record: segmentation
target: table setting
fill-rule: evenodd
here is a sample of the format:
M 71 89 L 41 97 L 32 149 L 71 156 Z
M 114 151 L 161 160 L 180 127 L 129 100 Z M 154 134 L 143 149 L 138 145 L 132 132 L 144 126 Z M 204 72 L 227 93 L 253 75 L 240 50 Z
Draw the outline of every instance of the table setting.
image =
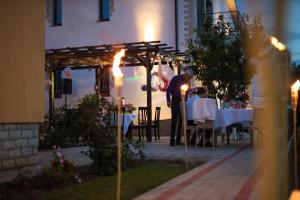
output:
M 122 110 L 120 115 L 121 115 L 120 119 L 121 117 L 120 123 L 123 127 L 123 136 L 125 136 L 128 131 L 128 130 L 130 126 L 133 122 L 134 119 L 137 118 L 137 115 L 132 113 L 136 110 L 136 107 L 132 106 L 134 105 L 129 103 L 125 104 L 124 98 L 121 98 L 122 103 L 121 110 Z M 117 125 L 117 121 L 113 115 L 112 123 L 115 125 Z M 123 124 L 123 120 L 124 118 L 124 122 Z
M 200 98 L 196 100 L 189 106 L 192 106 L 192 114 L 190 115 L 189 116 L 188 120 L 193 120 L 195 124 L 196 123 L 203 123 L 207 120 L 211 120 L 214 121 L 214 127 L 216 128 L 220 128 L 222 129 L 222 133 L 226 133 L 226 127 L 233 124 L 238 123 L 245 124 L 253 121 L 253 110 L 248 107 L 242 108 L 236 105 L 234 105 L 233 101 L 231 104 L 235 106 L 226 107 L 221 109 L 218 109 L 216 99 L 208 98 Z

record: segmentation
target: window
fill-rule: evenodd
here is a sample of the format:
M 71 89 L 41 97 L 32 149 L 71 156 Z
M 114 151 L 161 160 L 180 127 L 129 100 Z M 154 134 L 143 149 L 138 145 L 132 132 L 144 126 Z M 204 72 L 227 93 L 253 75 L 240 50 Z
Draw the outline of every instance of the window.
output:
M 110 0 L 99 0 L 99 21 L 109 21 L 110 19 Z
M 53 0 L 53 26 L 61 26 L 62 24 L 62 0 Z
M 96 82 L 97 89 L 99 93 L 102 97 L 106 97 L 110 96 L 110 73 L 108 68 L 97 68 L 96 71 L 96 78 L 97 84 Z
M 203 28 L 202 27 L 205 21 L 205 17 L 207 16 L 212 18 L 213 16 L 212 17 L 213 7 L 212 2 L 209 0 L 198 0 L 197 3 L 197 23 L 199 28 Z M 206 4 L 206 9 L 205 7 Z
M 62 72 L 61 70 L 57 70 L 56 72 L 55 70 L 54 77 L 54 97 L 57 98 L 62 98 L 63 89 L 62 86 L 63 86 L 62 83 Z

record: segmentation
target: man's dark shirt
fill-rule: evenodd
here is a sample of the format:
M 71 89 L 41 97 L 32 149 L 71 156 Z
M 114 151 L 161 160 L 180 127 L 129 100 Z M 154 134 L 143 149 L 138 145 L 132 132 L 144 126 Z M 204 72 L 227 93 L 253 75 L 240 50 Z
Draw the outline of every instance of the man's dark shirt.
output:
M 166 94 L 167 102 L 170 102 L 170 97 L 172 94 L 172 98 L 179 98 L 180 100 L 181 96 L 180 88 L 184 83 L 184 79 L 183 75 L 176 75 L 178 76 L 174 76 L 171 80 L 169 86 L 168 86 Z

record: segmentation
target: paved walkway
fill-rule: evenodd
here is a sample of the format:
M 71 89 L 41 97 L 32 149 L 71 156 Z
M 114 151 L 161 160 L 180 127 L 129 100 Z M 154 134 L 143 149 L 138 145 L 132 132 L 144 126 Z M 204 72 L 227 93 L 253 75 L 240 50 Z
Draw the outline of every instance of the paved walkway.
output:
M 192 170 L 173 179 L 158 187 L 153 189 L 135 199 L 140 200 L 148 200 L 152 199 L 159 200 L 171 199 L 177 200 L 182 199 L 187 200 L 191 199 L 204 200 L 232 200 L 239 200 L 246 199 L 255 200 L 260 199 L 262 192 L 261 182 L 258 178 L 256 171 L 257 167 L 257 158 L 255 150 L 247 147 L 242 144 L 236 144 L 232 143 L 230 147 L 226 146 L 220 146 L 214 149 L 199 147 L 197 149 L 193 146 L 188 147 L 189 161 L 205 161 L 205 163 L 197 167 Z M 169 147 L 168 142 L 168 137 L 164 137 L 159 141 L 154 141 L 146 144 L 145 154 L 147 159 L 184 159 L 184 146 Z M 85 156 L 83 152 L 88 151 L 88 146 L 61 149 L 61 151 L 66 158 L 78 166 L 89 164 L 93 161 L 89 157 Z M 39 159 L 42 167 L 49 167 L 52 159 L 54 150 L 39 152 Z M 7 176 L 10 174 L 4 174 Z
M 257 169 L 257 158 L 254 150 L 240 145 L 240 148 L 217 148 L 215 151 L 207 150 L 207 152 L 198 149 L 198 154 L 207 155 L 209 158 L 207 162 L 184 174 L 175 178 L 160 186 L 136 198 L 136 200 L 148 200 L 152 199 L 159 200 L 163 200 L 167 199 L 178 200 L 182 199 L 187 200 L 197 199 L 198 200 L 232 200 L 252 199 L 253 200 L 260 199 L 262 190 L 261 188 L 261 184 L 257 184 L 259 179 L 256 171 Z M 194 151 L 191 151 L 190 155 L 194 155 Z
M 200 200 L 239 200 L 246 199 L 255 200 L 260 199 L 262 191 L 260 182 L 257 175 L 257 159 L 255 150 L 249 148 L 242 144 L 236 144 L 232 143 L 230 147 L 226 146 L 221 146 L 214 149 L 199 147 L 196 149 L 193 145 L 188 148 L 189 159 L 192 161 L 205 161 L 205 163 L 184 174 L 183 174 L 152 190 L 136 198 L 138 200 L 148 200 L 152 199 L 159 200 L 171 199 L 178 200 L 182 199 L 187 200 L 195 199 Z M 184 146 L 169 147 L 168 142 L 168 137 L 163 137 L 159 142 L 155 141 L 146 144 L 145 152 L 147 159 L 184 159 Z M 87 147 L 76 147 L 61 150 L 66 158 L 78 165 L 90 164 L 91 160 L 82 153 L 88 149 Z M 43 167 L 49 166 L 50 160 L 53 159 L 53 151 L 43 151 L 39 153 L 40 157 L 40 162 Z

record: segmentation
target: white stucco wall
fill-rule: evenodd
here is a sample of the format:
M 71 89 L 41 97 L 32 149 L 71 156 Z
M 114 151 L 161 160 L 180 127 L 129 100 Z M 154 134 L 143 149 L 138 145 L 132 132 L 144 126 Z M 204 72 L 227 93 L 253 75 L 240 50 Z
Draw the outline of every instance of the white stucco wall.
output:
M 122 42 L 132 42 L 150 40 L 159 40 L 175 48 L 175 9 L 174 0 L 114 0 L 115 9 L 111 16 L 111 20 L 106 22 L 98 22 L 98 0 L 62 0 L 62 26 L 52 27 L 46 18 L 46 49 L 55 48 L 72 47 L 88 45 L 93 45 L 110 44 Z M 132 103 L 136 106 L 146 106 L 146 92 L 141 92 L 141 86 L 146 83 L 146 72 L 144 67 L 136 67 L 123 70 L 125 80 L 124 81 L 123 95 L 128 103 Z M 94 70 L 90 71 L 86 70 L 80 71 L 77 70 L 73 72 L 73 87 L 74 95 L 68 97 L 69 102 L 75 102 L 84 95 L 93 91 L 95 80 Z M 166 107 L 165 93 L 161 92 L 153 92 L 153 107 L 158 106 L 162 106 L 161 118 L 170 118 L 170 110 Z M 173 71 L 165 66 L 163 72 L 170 78 L 174 75 Z M 54 104 L 58 106 L 64 102 L 64 99 L 56 99 Z M 47 93 L 45 100 L 48 106 Z M 115 95 L 112 89 L 111 95 Z
M 62 0 L 62 26 L 52 27 L 50 22 L 46 18 L 46 39 L 45 43 L 46 49 L 55 48 L 74 47 L 79 46 L 109 44 L 124 42 L 132 42 L 150 40 L 159 40 L 175 48 L 175 0 L 114 0 L 114 9 L 110 21 L 102 22 L 98 22 L 98 0 Z M 124 82 L 123 95 L 128 103 L 132 103 L 136 106 L 146 106 L 146 92 L 141 91 L 141 86 L 146 83 L 146 71 L 144 67 L 136 67 L 132 68 L 127 68 L 123 70 L 124 76 Z M 74 103 L 83 96 L 94 91 L 95 77 L 94 70 L 77 70 L 73 72 L 73 95 L 68 96 L 68 103 Z M 178 0 L 178 45 L 180 50 L 184 52 L 186 43 L 185 16 L 188 14 L 192 15 L 192 25 L 196 25 L 197 16 L 196 6 L 197 0 Z M 158 106 L 162 107 L 161 115 L 162 119 L 170 118 L 170 110 L 166 107 L 165 93 L 158 91 L 152 93 L 153 99 L 153 107 Z M 213 6 L 214 12 L 226 11 L 226 0 L 213 0 Z M 163 66 L 163 73 L 170 79 L 174 76 L 174 72 L 167 66 Z M 186 5 L 190 3 L 192 3 L 192 13 L 184 13 Z M 55 105 L 58 106 L 64 103 L 64 99 L 55 99 Z M 48 98 L 46 93 L 45 103 L 48 110 Z M 110 94 L 114 95 L 113 87 Z M 158 70 L 156 65 L 154 71 Z

